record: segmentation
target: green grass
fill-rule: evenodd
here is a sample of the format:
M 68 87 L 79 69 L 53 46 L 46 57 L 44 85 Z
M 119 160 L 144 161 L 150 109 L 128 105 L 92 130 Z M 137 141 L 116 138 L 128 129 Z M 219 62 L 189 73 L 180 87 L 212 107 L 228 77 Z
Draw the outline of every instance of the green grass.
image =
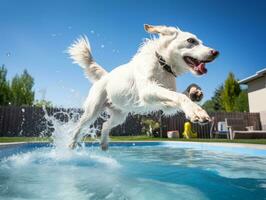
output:
M 48 138 L 34 137 L 33 137 L 0 137 L 0 143 L 18 142 L 45 142 L 52 141 Z
M 223 139 L 188 139 L 190 140 L 184 139 L 176 139 L 160 138 L 150 137 L 142 135 L 140 136 L 113 136 L 111 137 L 111 141 L 175 141 L 202 142 L 209 142 L 236 143 L 240 143 L 259 144 L 266 144 L 266 139 L 237 139 L 233 140 Z M 52 140 L 50 138 L 30 137 L 0 137 L 0 143 L 17 142 L 48 142 Z M 87 137 L 86 141 L 91 141 L 91 139 Z

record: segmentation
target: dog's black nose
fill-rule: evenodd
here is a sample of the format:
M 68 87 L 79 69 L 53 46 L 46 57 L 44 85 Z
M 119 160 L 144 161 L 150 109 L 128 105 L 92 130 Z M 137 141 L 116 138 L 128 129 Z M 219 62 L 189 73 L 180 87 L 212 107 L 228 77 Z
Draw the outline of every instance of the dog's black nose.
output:
M 211 50 L 210 52 L 213 57 L 217 57 L 219 55 L 219 51 L 215 50 Z

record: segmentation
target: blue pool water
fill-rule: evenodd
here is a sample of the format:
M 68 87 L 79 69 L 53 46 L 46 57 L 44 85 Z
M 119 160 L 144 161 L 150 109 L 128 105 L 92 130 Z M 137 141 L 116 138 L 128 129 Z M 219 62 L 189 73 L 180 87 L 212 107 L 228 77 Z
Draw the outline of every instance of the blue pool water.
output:
M 138 200 L 147 199 L 158 200 L 189 199 L 193 200 L 197 199 L 201 200 L 210 199 L 220 200 L 225 199 L 239 199 L 243 200 L 266 199 L 266 151 L 247 148 L 213 146 L 207 144 L 159 142 L 152 143 L 113 143 L 108 152 L 102 152 L 95 144 L 88 144 L 80 150 L 72 151 L 67 149 L 59 150 L 47 144 L 27 144 L 0 149 L 0 200 L 44 200 L 82 200 L 95 199 L 119 200 L 134 199 Z

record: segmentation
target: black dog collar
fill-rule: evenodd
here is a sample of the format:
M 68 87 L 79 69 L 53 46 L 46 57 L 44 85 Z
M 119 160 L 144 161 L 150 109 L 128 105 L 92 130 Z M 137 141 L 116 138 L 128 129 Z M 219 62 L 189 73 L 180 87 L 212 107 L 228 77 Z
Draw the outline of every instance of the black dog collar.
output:
M 158 59 L 159 64 L 163 67 L 163 69 L 169 73 L 171 73 L 175 78 L 176 76 L 174 72 L 173 73 L 171 66 L 167 64 L 164 58 L 156 52 L 155 51 L 156 56 Z

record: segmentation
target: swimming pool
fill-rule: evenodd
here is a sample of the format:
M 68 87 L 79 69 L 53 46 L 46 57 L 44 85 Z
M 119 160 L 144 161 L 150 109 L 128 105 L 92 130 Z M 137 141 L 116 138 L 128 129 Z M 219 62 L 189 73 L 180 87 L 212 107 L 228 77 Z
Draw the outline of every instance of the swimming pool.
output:
M 213 199 L 217 200 L 228 199 L 266 199 L 266 150 L 250 148 L 219 146 L 201 143 L 171 142 L 131 142 L 129 143 L 112 143 L 108 152 L 102 152 L 95 143 L 88 143 L 81 149 L 74 151 L 65 149 L 61 151 L 45 143 L 24 144 L 2 148 L 0 152 L 0 199 L 7 200 L 41 199 L 60 200 L 110 199 L 114 200 L 135 199 L 139 200 L 146 199 L 160 200 L 169 199 L 201 199 Z

